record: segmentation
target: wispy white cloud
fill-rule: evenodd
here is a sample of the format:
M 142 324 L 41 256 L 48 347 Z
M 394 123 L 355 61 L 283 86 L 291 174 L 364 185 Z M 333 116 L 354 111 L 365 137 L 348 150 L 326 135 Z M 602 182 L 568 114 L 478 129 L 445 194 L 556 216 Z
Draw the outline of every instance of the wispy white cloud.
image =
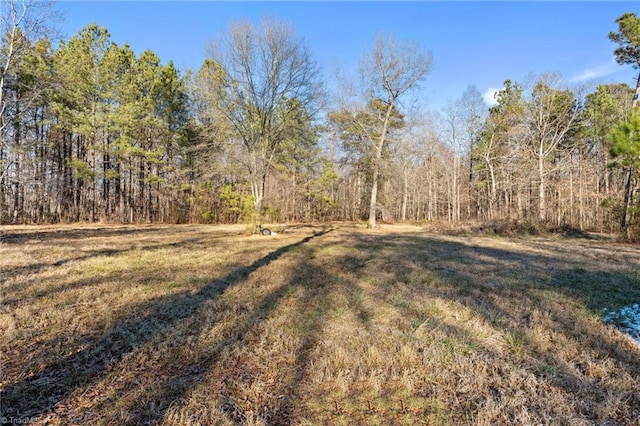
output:
M 604 64 L 599 65 L 595 67 L 587 69 L 576 75 L 570 78 L 570 82 L 577 83 L 585 82 L 593 79 L 605 77 L 614 73 L 619 70 L 618 64 L 613 60 L 612 60 Z
M 496 97 L 497 95 L 502 89 L 490 88 L 484 92 L 483 96 L 482 96 L 484 101 L 487 105 L 491 107 L 497 104 L 498 102 Z

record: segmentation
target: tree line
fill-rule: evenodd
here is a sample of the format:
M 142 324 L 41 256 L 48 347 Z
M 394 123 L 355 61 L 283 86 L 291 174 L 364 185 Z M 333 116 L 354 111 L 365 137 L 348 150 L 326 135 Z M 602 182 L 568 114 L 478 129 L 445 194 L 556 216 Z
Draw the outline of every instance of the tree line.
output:
M 380 35 L 362 56 L 355 78 L 340 78 L 336 93 L 327 96 L 322 70 L 303 41 L 288 24 L 275 20 L 233 24 L 211 47 L 200 69 L 181 71 L 149 50 L 137 55 L 129 45 L 114 44 L 107 29 L 91 24 L 67 40 L 52 42 L 47 20 L 50 3 L 12 0 L 3 14 L 0 53 L 0 222 L 4 224 L 96 221 L 121 222 L 212 223 L 365 220 L 374 228 L 377 220 L 441 221 L 512 220 L 596 230 L 635 230 L 640 214 L 636 200 L 640 123 L 637 107 L 638 90 L 623 83 L 601 85 L 591 92 L 568 87 L 559 75 L 540 75 L 521 82 L 507 80 L 496 96 L 496 104 L 488 109 L 476 87 L 472 85 L 440 112 L 421 112 L 411 105 L 427 92 L 433 55 L 418 43 Z M 640 18 L 628 12 L 617 19 L 618 30 L 608 36 L 618 46 L 614 53 L 619 63 L 640 67 Z

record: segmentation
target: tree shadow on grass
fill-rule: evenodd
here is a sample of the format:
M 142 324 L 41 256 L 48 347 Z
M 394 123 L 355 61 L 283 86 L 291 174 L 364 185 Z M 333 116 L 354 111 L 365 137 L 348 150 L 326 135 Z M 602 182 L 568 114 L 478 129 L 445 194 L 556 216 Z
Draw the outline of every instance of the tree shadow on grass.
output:
M 44 367 L 28 377 L 13 383 L 9 380 L 2 392 L 2 417 L 13 419 L 32 419 L 50 412 L 55 405 L 78 388 L 83 387 L 89 388 L 135 349 L 144 345 L 163 333 L 169 333 L 178 322 L 189 320 L 207 301 L 218 297 L 228 289 L 246 280 L 252 273 L 276 260 L 289 251 L 303 245 L 318 236 L 330 231 L 308 236 L 299 241 L 277 249 L 246 267 L 242 267 L 232 272 L 225 277 L 211 283 L 194 294 L 182 294 L 156 298 L 136 306 L 129 306 L 116 316 L 118 318 L 98 340 L 92 335 L 75 336 L 74 339 L 82 349 Z
M 24 265 L 16 266 L 3 267 L 3 277 L 6 279 L 24 274 L 31 274 L 39 272 L 44 269 L 63 266 L 71 262 L 78 262 L 90 259 L 95 257 L 112 256 L 130 251 L 130 249 L 103 249 L 99 250 L 94 250 L 90 251 L 86 254 L 59 260 L 49 263 L 41 262 Z
M 4 244 L 47 243 L 54 244 L 71 240 L 85 240 L 94 237 L 105 238 L 103 237 L 134 236 L 144 234 L 153 234 L 165 231 L 167 227 L 157 226 L 149 226 L 145 227 L 135 226 L 124 226 L 120 227 L 81 227 L 70 229 L 40 229 L 18 230 L 11 231 L 10 227 L 5 228 L 5 231 L 0 233 L 0 243 Z
M 33 275 L 47 270 L 53 270 L 74 262 L 81 262 L 100 257 L 115 257 L 128 254 L 136 250 L 142 253 L 179 247 L 187 248 L 191 245 L 198 247 L 206 243 L 210 243 L 210 239 L 200 238 L 189 238 L 170 243 L 137 245 L 129 245 L 124 248 L 109 248 L 88 251 L 83 255 L 61 259 L 48 263 L 41 262 L 18 266 L 3 268 L 3 279 L 8 280 L 26 273 L 34 277 L 21 281 L 20 286 L 3 291 L 0 289 L 3 310 L 10 309 L 22 304 L 36 302 L 54 294 L 70 290 L 75 290 L 98 284 L 105 277 L 93 277 L 74 281 L 64 285 L 56 286 L 48 286 L 43 290 L 33 291 L 30 287 L 34 284 L 42 284 L 41 278 Z M 113 274 L 112 279 L 126 279 L 126 271 L 119 274 Z M 215 237 L 220 238 L 229 235 L 224 234 L 220 236 Z
M 138 348 L 181 341 L 171 335 L 178 329 L 188 329 L 188 337 L 198 336 L 212 328 L 222 328 L 213 346 L 189 356 L 189 348 L 177 348 L 171 354 L 184 355 L 186 360 L 169 360 L 160 367 L 145 364 L 139 382 L 122 376 L 124 391 L 137 393 L 118 406 L 117 392 L 90 410 L 78 407 L 64 418 L 70 423 L 113 424 L 131 425 L 163 423 L 167 415 L 187 407 L 200 386 L 205 386 L 205 397 L 218 400 L 224 419 L 239 424 L 259 419 L 267 424 L 294 424 L 308 414 L 302 406 L 316 350 L 322 344 L 324 323 L 336 312 L 331 293 L 338 292 L 365 328 L 373 315 L 362 303 L 360 280 L 369 282 L 367 297 L 393 306 L 404 315 L 421 322 L 430 321 L 454 341 L 468 342 L 471 351 L 480 350 L 488 359 L 540 378 L 540 394 L 549 386 L 585 403 L 579 414 L 592 423 L 616 422 L 623 425 L 634 412 L 640 415 L 639 396 L 620 391 L 622 417 L 605 417 L 594 408 L 612 395 L 607 381 L 590 376 L 588 364 L 609 359 L 615 364 L 617 373 L 640 377 L 640 350 L 595 328 L 588 319 L 571 316 L 582 308 L 596 313 L 602 304 L 628 302 L 640 294 L 640 283 L 632 273 L 566 258 L 563 253 L 543 254 L 479 246 L 464 240 L 420 236 L 355 234 L 344 237 L 340 244 L 350 249 L 333 256 L 331 265 L 311 261 L 318 254 L 316 244 L 304 246 L 314 235 L 274 251 L 247 267 L 238 269 L 196 293 L 164 297 L 126 308 L 137 317 L 118 312 L 115 324 L 102 337 L 79 336 L 86 348 L 46 366 L 42 371 L 7 387 L 3 403 L 11 409 L 2 415 L 9 417 L 27 417 L 50 412 L 54 405 L 77 390 L 91 389 Z M 513 337 L 514 354 L 506 355 L 481 342 L 466 324 L 446 322 L 410 309 L 389 290 L 400 283 L 429 296 L 461 304 L 503 335 Z M 240 319 L 233 314 L 229 323 L 204 315 L 205 305 L 290 250 L 302 250 L 287 279 L 273 290 L 258 295 L 253 309 L 229 300 L 220 310 L 244 310 Z M 249 357 L 264 324 L 287 306 L 290 295 L 296 295 L 292 317 L 302 332 L 292 359 L 276 365 L 272 381 L 259 382 L 269 363 Z M 450 400 L 446 390 L 415 388 L 425 404 L 416 413 L 429 414 L 430 401 L 438 397 L 441 404 L 457 404 L 473 417 L 488 397 L 503 400 L 519 395 L 518 383 L 503 383 L 503 388 L 478 389 Z M 549 318 L 548 330 L 589 350 L 588 357 L 567 358 L 554 343 L 547 349 L 527 342 L 534 336 L 535 314 Z M 253 401 L 241 401 L 234 398 L 253 386 L 260 390 Z M 341 412 L 348 422 L 371 415 L 364 406 L 361 412 Z M 100 418 L 105 412 L 108 404 L 120 407 L 120 417 Z M 341 287 L 332 284 L 345 279 L 334 274 L 334 267 L 351 278 Z M 531 407 L 533 415 L 552 410 L 551 400 L 546 407 Z M 204 425 L 212 420 L 206 414 L 200 419 Z M 619 290 L 614 299 L 609 295 L 613 287 Z M 564 307 L 565 300 L 573 305 Z
M 640 397 L 633 390 L 613 392 L 607 381 L 598 376 L 601 363 L 615 365 L 617 375 L 640 378 L 640 346 L 622 338 L 615 338 L 597 320 L 603 307 L 613 307 L 638 302 L 640 298 L 640 280 L 637 274 L 637 265 L 629 265 L 626 270 L 604 263 L 586 261 L 580 256 L 573 256 L 563 250 L 547 250 L 543 254 L 482 246 L 467 240 L 453 240 L 449 238 L 397 235 L 371 236 L 354 236 L 356 252 L 362 257 L 361 267 L 365 268 L 369 257 L 382 263 L 379 268 L 397 271 L 394 281 L 408 283 L 424 280 L 429 282 L 424 291 L 438 298 L 462 304 L 507 338 L 507 344 L 520 352 L 506 359 L 513 367 L 526 369 L 547 385 L 558 388 L 583 405 L 580 414 L 587 420 L 597 422 L 627 422 L 640 418 Z M 570 350 L 562 346 L 562 340 L 548 343 L 538 333 L 548 333 L 567 340 Z M 620 413 L 603 414 L 606 400 L 618 405 Z M 383 301 L 388 293 L 383 286 L 377 296 Z M 394 285 L 390 280 L 385 285 Z
M 73 241 L 81 241 L 83 245 L 92 237 L 98 238 L 102 240 L 110 238 L 129 237 L 116 247 L 107 247 L 97 250 L 91 250 L 82 255 L 65 258 L 50 263 L 40 262 L 15 266 L 4 266 L 1 271 L 6 278 L 27 273 L 37 273 L 44 269 L 63 266 L 72 262 L 81 261 L 100 256 L 112 256 L 126 253 L 130 251 L 139 249 L 144 251 L 157 250 L 168 248 L 196 246 L 204 242 L 211 243 L 212 237 L 182 238 L 178 241 L 166 243 L 151 239 L 155 235 L 162 232 L 167 232 L 166 228 L 160 227 L 147 228 L 102 228 L 88 229 L 82 228 L 66 230 L 62 229 L 43 231 L 32 231 L 0 234 L 0 243 L 19 245 L 35 240 L 43 247 L 51 246 L 55 247 L 60 246 L 73 247 Z M 223 232 L 217 231 L 214 239 L 220 239 L 239 234 L 236 230 Z M 173 228 L 170 232 L 185 233 L 192 232 L 194 228 L 177 228 L 177 232 Z M 138 240 L 136 245 L 129 245 L 126 241 Z M 136 239 L 144 236 L 149 237 L 145 239 Z M 122 244 L 127 247 L 121 248 Z M 111 241 L 109 245 L 114 245 Z
M 238 316 L 218 330 L 222 338 L 189 362 L 171 370 L 164 380 L 142 393 L 125 407 L 123 417 L 118 419 L 118 423 L 130 425 L 161 423 L 170 412 L 179 412 L 189 406 L 193 391 L 200 386 L 205 386 L 227 420 L 237 424 L 243 424 L 257 420 L 270 425 L 291 425 L 300 401 L 299 387 L 304 381 L 312 362 L 311 355 L 321 339 L 323 326 L 334 308 L 330 301 L 330 284 L 340 281 L 331 272 L 311 261 L 318 249 L 315 245 L 295 248 L 303 252 L 298 254 L 301 259 L 293 266 L 288 279 L 274 290 L 263 295 L 245 316 Z M 299 327 L 302 333 L 296 347 L 294 359 L 285 357 L 278 362 L 269 358 L 268 346 L 257 349 L 267 353 L 254 354 L 256 340 L 263 336 L 265 324 L 279 308 L 292 309 L 290 326 Z M 211 328 L 212 324 L 204 322 L 189 332 L 196 336 Z M 240 396 L 251 392 L 246 389 L 253 387 L 255 393 L 250 400 L 238 400 Z M 205 416 L 196 420 L 206 424 L 214 420 Z M 348 299 L 357 307 L 356 297 L 352 295 Z M 332 230 L 327 229 L 314 236 L 324 235 Z M 151 411 L 143 407 L 155 407 Z M 280 306 L 290 302 L 294 305 Z M 261 358 L 259 363 L 253 358 Z
M 606 263 L 590 262 L 589 258 L 569 257 L 570 252 L 560 249 L 544 254 L 489 247 L 458 241 L 429 237 L 399 235 L 383 236 L 372 239 L 367 235 L 358 237 L 354 247 L 371 258 L 382 257 L 403 266 L 408 273 L 414 270 L 429 271 L 464 293 L 464 289 L 483 289 L 541 290 L 554 291 L 580 301 L 597 315 L 605 307 L 617 307 L 611 304 L 628 304 L 640 300 L 640 276 L 637 272 L 640 264 L 625 265 L 625 270 Z M 385 256 L 376 255 L 381 250 L 385 250 Z M 526 248 L 529 243 L 525 241 L 521 248 Z M 635 253 L 640 257 L 640 252 Z

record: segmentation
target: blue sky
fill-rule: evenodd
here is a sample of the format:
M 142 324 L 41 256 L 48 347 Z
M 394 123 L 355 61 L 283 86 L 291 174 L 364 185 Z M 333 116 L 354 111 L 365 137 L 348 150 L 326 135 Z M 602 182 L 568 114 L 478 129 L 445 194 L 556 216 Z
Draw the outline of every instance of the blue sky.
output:
M 613 59 L 614 44 L 608 40 L 608 32 L 617 30 L 616 18 L 626 11 L 640 13 L 640 2 L 463 2 L 459 1 L 443 2 L 286 2 L 148 1 L 136 2 L 60 1 L 57 6 L 67 15 L 60 27 L 68 38 L 90 23 L 106 26 L 117 44 L 128 43 L 138 53 L 151 48 L 165 63 L 172 59 L 179 69 L 198 68 L 205 59 L 208 44 L 226 31 L 230 23 L 240 20 L 258 21 L 266 16 L 282 19 L 290 23 L 305 40 L 315 58 L 322 64 L 326 81 L 334 78 L 337 64 L 344 71 L 355 71 L 360 55 L 370 48 L 376 34 L 380 32 L 418 41 L 433 54 L 434 66 L 422 87 L 420 96 L 429 109 L 439 109 L 449 101 L 460 97 L 469 84 L 475 84 L 482 93 L 500 87 L 505 78 L 521 82 L 529 76 L 547 72 L 558 72 L 570 83 L 592 84 L 610 82 L 624 82 L 633 86 L 637 71 L 628 66 L 618 66 Z

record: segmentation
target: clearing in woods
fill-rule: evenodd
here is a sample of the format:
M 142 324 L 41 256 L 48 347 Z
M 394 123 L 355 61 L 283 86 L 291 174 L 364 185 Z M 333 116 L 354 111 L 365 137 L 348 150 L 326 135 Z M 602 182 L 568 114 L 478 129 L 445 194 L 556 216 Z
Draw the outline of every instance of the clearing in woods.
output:
M 229 424 L 638 424 L 640 419 L 640 344 L 600 320 L 604 308 L 615 309 L 640 301 L 640 248 L 601 238 L 451 236 L 429 233 L 418 227 L 388 225 L 372 232 L 354 224 L 288 226 L 276 236 L 247 235 L 243 226 L 98 226 L 4 227 L 0 249 L 2 305 L 0 312 L 3 421 L 30 421 L 36 424 L 172 425 Z

